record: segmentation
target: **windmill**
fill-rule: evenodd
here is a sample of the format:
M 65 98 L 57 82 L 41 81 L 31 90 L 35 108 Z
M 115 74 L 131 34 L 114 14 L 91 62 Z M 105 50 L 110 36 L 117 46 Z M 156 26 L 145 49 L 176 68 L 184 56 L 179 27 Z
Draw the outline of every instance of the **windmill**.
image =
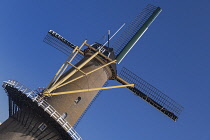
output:
M 183 108 L 183 107 L 178 104 L 160 91 L 130 71 L 126 68 L 122 68 L 121 72 L 117 72 L 117 67 L 140 38 L 159 14 L 162 8 L 151 5 L 148 5 L 125 30 L 112 46 L 110 48 L 109 41 L 112 37 L 104 44 L 97 43 L 88 44 L 86 39 L 79 47 L 75 45 L 51 29 L 45 37 L 44 42 L 56 48 L 68 56 L 66 60 L 62 65 L 45 89 L 39 89 L 33 91 L 25 87 L 17 81 L 11 80 L 3 83 L 3 86 L 9 97 L 9 111 L 10 117 L 6 123 L 3 123 L 0 128 L 0 137 L 9 138 L 8 134 L 2 134 L 1 131 L 10 132 L 13 128 L 10 127 L 5 129 L 11 121 L 17 121 L 23 130 L 20 132 L 31 138 L 44 139 L 82 139 L 72 126 L 77 124 L 78 121 L 98 94 L 98 91 L 106 89 L 125 87 L 148 103 L 173 120 L 176 121 Z M 104 86 L 108 80 L 116 80 L 121 85 L 111 86 Z M 38 115 L 32 115 L 31 108 L 33 108 L 33 113 Z M 18 135 L 17 133 L 13 133 L 13 135 Z

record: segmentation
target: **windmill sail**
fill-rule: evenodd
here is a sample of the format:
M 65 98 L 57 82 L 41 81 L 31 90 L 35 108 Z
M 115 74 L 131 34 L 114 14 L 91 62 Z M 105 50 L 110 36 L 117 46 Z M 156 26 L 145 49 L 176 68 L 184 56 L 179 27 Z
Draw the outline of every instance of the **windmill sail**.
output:
M 143 9 L 140 13 L 129 25 L 125 30 L 114 43 L 113 45 L 112 45 L 115 51 L 116 58 L 118 63 L 120 63 L 122 60 L 131 49 L 136 43 L 148 28 L 150 25 L 152 23 L 162 10 L 160 7 L 158 7 L 151 5 L 147 5 L 145 9 Z
M 140 97 L 147 102 L 166 115 L 170 118 L 175 121 L 179 118 L 178 117 L 183 109 L 184 108 L 166 95 L 148 83 L 127 69 L 125 68 L 123 68 L 120 73 L 119 76 L 121 77 L 117 77 L 117 81 L 121 83 L 121 84 L 125 84 L 125 80 L 130 83 L 131 83 L 135 84 L 134 88 L 130 87 L 126 87 L 130 90 L 136 95 Z
M 49 31 L 48 32 L 43 41 L 49 45 L 57 49 L 68 56 L 72 51 L 74 48 L 75 50 L 76 45 L 75 45 L 71 43 L 66 39 L 57 33 L 51 30 Z M 83 55 L 79 54 L 76 57 L 78 62 L 80 60 L 83 58 Z

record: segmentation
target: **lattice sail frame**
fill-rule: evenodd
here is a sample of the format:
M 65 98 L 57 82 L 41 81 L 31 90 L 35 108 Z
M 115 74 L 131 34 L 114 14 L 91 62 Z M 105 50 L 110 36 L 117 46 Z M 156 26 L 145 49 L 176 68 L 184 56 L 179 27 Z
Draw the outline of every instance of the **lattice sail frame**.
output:
M 169 97 L 159 90 L 154 87 L 150 84 L 145 81 L 141 78 L 130 71 L 124 67 L 121 71 L 119 75 L 119 76 L 125 80 L 130 83 L 132 83 L 135 85 L 134 88 L 130 87 L 127 87 L 138 96 L 140 97 L 149 103 L 157 109 L 169 117 L 173 120 L 175 121 L 179 118 L 178 117 L 184 108 Z
M 57 33 L 51 30 L 49 31 L 48 32 L 43 41 L 49 45 L 55 48 L 63 53 L 68 56 L 72 51 L 73 50 L 76 48 L 76 45 L 73 44 L 63 37 Z M 83 57 L 83 55 L 79 54 L 76 56 L 77 60 L 75 61 L 80 61 Z
M 111 46 L 113 47 L 115 51 L 115 55 L 117 56 L 123 49 L 126 45 L 138 31 L 145 23 L 148 20 L 155 10 L 157 10 L 158 7 L 148 4 L 139 14 L 127 27 L 122 33 L 115 41 Z

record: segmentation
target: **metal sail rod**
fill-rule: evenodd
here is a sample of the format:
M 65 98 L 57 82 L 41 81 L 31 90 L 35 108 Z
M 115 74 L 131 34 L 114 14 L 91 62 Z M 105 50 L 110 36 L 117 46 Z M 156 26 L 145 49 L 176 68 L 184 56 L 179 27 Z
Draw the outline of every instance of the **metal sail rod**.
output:
M 125 26 L 125 22 L 114 34 L 110 37 L 108 41 L 107 41 L 102 45 L 105 46 L 117 33 Z
M 118 63 L 119 64 L 127 54 L 132 48 L 144 33 L 147 30 L 151 23 L 152 23 L 162 10 L 160 7 L 157 7 L 157 8 L 153 13 L 143 25 L 131 39 L 126 45 L 123 49 L 117 56 L 116 58 Z
M 110 41 L 110 30 L 108 30 L 108 47 L 109 49 Z

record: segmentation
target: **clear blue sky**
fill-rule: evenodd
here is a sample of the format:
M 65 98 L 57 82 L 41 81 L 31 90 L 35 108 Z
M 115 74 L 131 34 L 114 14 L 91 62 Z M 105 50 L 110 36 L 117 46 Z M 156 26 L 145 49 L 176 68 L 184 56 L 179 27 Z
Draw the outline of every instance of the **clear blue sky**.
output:
M 0 73 L 0 81 L 14 79 L 19 81 L 32 89 L 39 87 L 45 87 L 49 82 L 61 64 L 66 58 L 66 56 L 44 43 L 43 40 L 48 30 L 52 29 L 65 37 L 73 43 L 79 46 L 86 38 L 90 44 L 96 41 L 100 41 L 110 28 L 113 34 L 124 22 L 128 23 L 148 4 L 159 6 L 164 10 L 158 17 L 141 39 L 121 64 L 135 73 L 179 103 L 185 108 L 177 122 L 174 122 L 138 97 L 134 95 L 126 89 L 117 89 L 104 91 L 95 102 L 89 110 L 76 129 L 84 140 L 131 140 L 169 140 L 210 140 L 210 93 L 210 62 L 210 21 L 209 12 L 210 2 L 207 0 L 178 0 L 174 1 L 164 0 L 108 0 L 104 1 L 94 0 L 83 1 L 61 0 L 30 0 L 12 1 L 2 1 L 0 5 L 0 40 L 1 44 L 0 59 L 1 64 Z M 0 122 L 3 122 L 8 116 L 8 99 L 2 88 L 0 88 Z

